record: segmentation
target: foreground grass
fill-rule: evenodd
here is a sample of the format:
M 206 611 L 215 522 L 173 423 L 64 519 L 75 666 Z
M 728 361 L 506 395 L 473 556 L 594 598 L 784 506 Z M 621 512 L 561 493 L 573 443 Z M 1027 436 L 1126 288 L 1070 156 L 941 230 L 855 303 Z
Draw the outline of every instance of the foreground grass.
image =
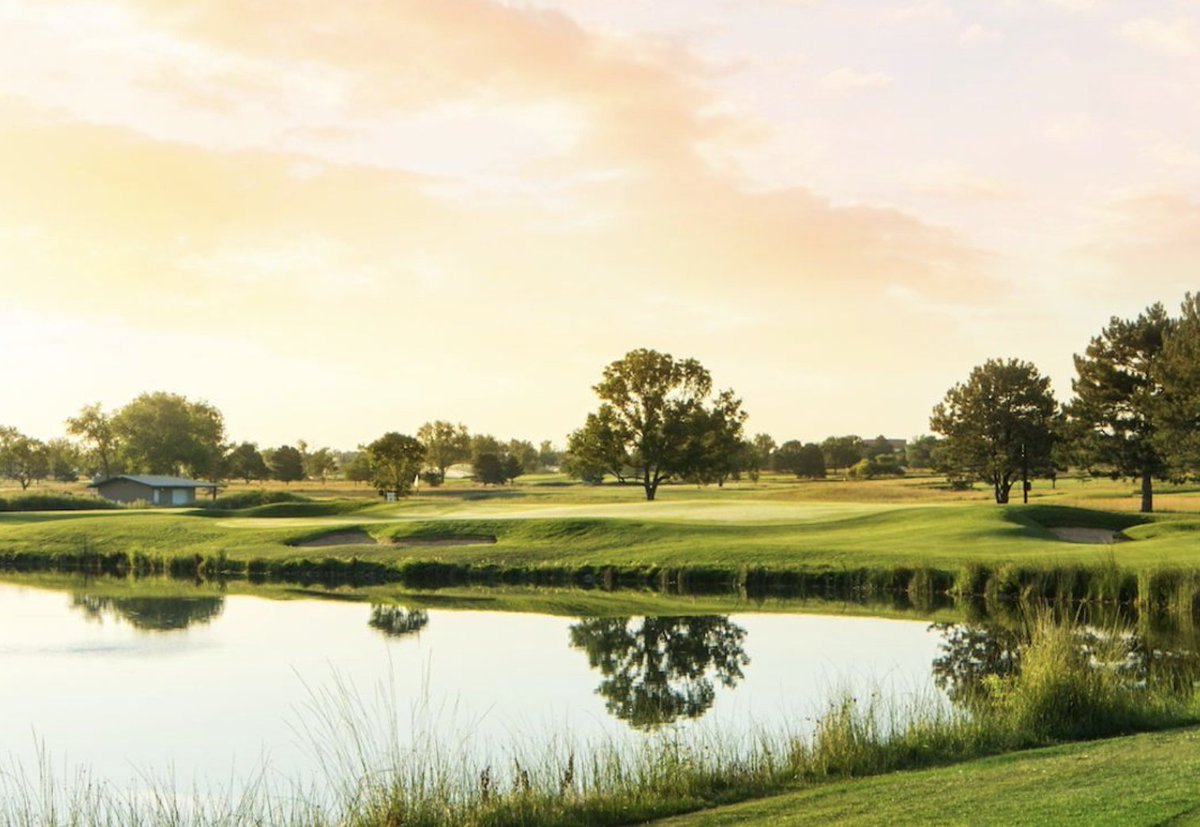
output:
M 1003 755 L 932 769 L 815 785 L 782 795 L 655 822 L 656 827 L 720 827 L 749 824 L 783 827 L 816 824 L 874 825 L 879 824 L 1118 824 L 1123 825 L 1200 824 L 1200 794 L 1194 781 L 1200 772 L 1200 730 L 1190 729 L 1071 744 Z

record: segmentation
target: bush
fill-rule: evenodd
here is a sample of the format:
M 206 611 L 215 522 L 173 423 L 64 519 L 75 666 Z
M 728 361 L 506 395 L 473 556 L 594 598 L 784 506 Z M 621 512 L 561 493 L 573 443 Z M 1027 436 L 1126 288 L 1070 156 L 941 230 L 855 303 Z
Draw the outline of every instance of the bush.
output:
M 117 503 L 100 497 L 89 495 L 80 496 L 68 494 L 25 494 L 5 499 L 0 499 L 0 511 L 20 512 L 29 511 L 64 511 L 106 509 L 113 509 L 117 507 Z
M 873 458 L 863 459 L 849 469 L 848 475 L 855 479 L 872 479 L 879 476 L 901 476 L 905 475 L 905 470 L 893 455 L 879 455 Z
M 271 491 L 264 489 L 254 489 L 220 496 L 210 502 L 210 507 L 225 510 L 236 510 L 272 504 L 283 503 L 310 502 L 310 499 L 287 491 Z

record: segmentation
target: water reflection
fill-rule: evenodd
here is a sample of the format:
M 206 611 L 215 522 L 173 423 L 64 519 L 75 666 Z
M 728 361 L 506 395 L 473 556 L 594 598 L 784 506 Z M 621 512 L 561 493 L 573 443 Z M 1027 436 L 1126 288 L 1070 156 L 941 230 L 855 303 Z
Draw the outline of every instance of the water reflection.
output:
M 429 621 L 428 613 L 423 610 L 409 610 L 402 606 L 385 604 L 372 604 L 369 626 L 390 637 L 399 637 L 419 632 L 426 627 Z
M 182 630 L 197 624 L 208 624 L 223 613 L 224 598 L 220 596 L 158 597 L 141 596 L 133 597 L 104 596 L 75 591 L 71 596 L 71 608 L 81 611 L 88 620 L 102 621 L 106 614 L 121 618 L 137 629 L 151 631 L 173 631 Z
M 638 729 L 651 729 L 680 719 L 700 717 L 712 706 L 715 696 L 714 680 L 731 689 L 744 677 L 742 668 L 750 663 L 742 645 L 747 632 L 724 616 L 695 617 L 584 618 L 569 629 L 571 647 L 585 651 L 590 665 L 604 676 L 596 691 L 605 699 L 608 712 Z
M 930 630 L 941 634 L 940 653 L 932 662 L 932 672 L 935 684 L 953 703 L 967 707 L 986 700 L 996 681 L 1020 673 L 1022 648 L 1029 640 L 1029 631 L 1023 626 L 1012 627 L 993 624 L 971 624 L 937 623 L 930 626 Z M 1075 643 L 1097 668 L 1114 669 L 1133 683 L 1178 692 L 1192 692 L 1200 682 L 1200 652 L 1195 641 L 1181 640 L 1177 635 L 1161 639 L 1145 630 L 1132 631 L 1127 627 L 1117 625 L 1110 629 L 1080 625 L 1074 632 Z M 1125 655 L 1117 663 L 1097 659 L 1097 652 L 1111 652 L 1115 649 Z

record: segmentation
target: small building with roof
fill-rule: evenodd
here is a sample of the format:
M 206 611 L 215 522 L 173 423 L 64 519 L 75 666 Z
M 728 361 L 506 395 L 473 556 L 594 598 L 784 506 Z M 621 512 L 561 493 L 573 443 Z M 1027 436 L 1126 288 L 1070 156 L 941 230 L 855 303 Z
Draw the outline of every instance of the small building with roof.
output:
M 196 493 L 198 489 L 214 492 L 218 489 L 218 485 L 179 477 L 152 475 L 116 475 L 92 483 L 90 487 L 95 489 L 100 496 L 116 502 L 127 503 L 142 501 L 161 506 L 187 506 L 196 504 Z

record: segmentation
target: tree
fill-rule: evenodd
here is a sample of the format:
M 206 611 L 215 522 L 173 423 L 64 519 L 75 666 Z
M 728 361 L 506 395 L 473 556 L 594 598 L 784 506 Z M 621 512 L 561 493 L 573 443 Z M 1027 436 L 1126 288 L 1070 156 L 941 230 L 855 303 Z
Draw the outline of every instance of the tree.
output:
M 919 468 L 924 469 L 934 467 L 934 457 L 933 453 L 940 441 L 932 435 L 918 435 L 908 441 L 905 448 L 905 464 L 911 469 Z
M 826 475 L 824 459 L 824 454 L 820 446 L 815 443 L 806 443 L 801 448 L 798 453 L 793 470 L 797 477 L 816 479 L 823 479 Z
M 1047 378 L 1041 376 L 1035 366 L 1025 361 L 992 359 L 973 369 L 966 382 L 955 385 L 932 411 L 930 428 L 945 437 L 940 460 L 950 475 L 985 480 L 992 484 L 996 503 L 1007 504 L 1012 486 L 1026 467 L 1035 471 L 1048 467 L 1054 442 L 1053 426 L 1056 412 L 1056 404 Z
M 539 444 L 538 455 L 538 467 L 545 469 L 557 469 L 563 463 L 563 452 L 559 451 L 550 440 L 544 440 Z
M 1132 321 L 1113 317 L 1098 336 L 1092 338 L 1084 354 L 1073 357 L 1078 376 L 1071 382 L 1075 397 L 1066 408 L 1067 422 L 1074 426 L 1079 459 L 1089 468 L 1101 467 L 1111 476 L 1141 479 L 1141 512 L 1153 511 L 1153 479 L 1166 477 L 1168 467 L 1156 444 L 1154 412 L 1163 394 L 1156 372 L 1156 364 L 1173 325 L 1161 304 L 1154 304 Z
M 1194 476 L 1200 468 L 1200 294 L 1189 293 L 1182 304 L 1180 316 L 1167 332 L 1162 349 L 1152 371 L 1152 378 L 1161 388 L 1161 396 L 1153 410 L 1154 435 L 1152 443 L 1175 477 Z
M 244 442 L 230 449 L 226 456 L 225 467 L 228 474 L 234 478 L 240 478 L 247 484 L 252 480 L 264 480 L 271 475 L 263 456 L 259 451 L 256 444 L 251 442 Z
M 78 416 L 66 419 L 67 430 L 70 435 L 79 437 L 90 447 L 99 463 L 99 468 L 104 478 L 110 477 L 116 470 L 114 466 L 120 446 L 116 431 L 113 426 L 113 416 L 104 413 L 99 403 L 83 407 Z
M 773 453 L 772 464 L 773 469 L 778 472 L 798 474 L 797 469 L 803 444 L 800 440 L 787 440 L 779 446 Z
M 162 392 L 141 394 L 117 412 L 112 419 L 112 428 L 122 446 L 121 451 L 130 469 L 145 473 L 201 476 L 214 473 L 223 455 L 224 424 L 221 412 L 207 402 L 191 401 L 180 395 Z
M 411 490 L 414 482 L 420 472 L 426 456 L 426 447 L 414 437 L 394 432 L 388 432 L 364 448 L 370 462 L 372 482 L 380 492 L 390 492 L 398 496 L 406 496 Z
M 775 441 L 769 434 L 760 433 L 755 435 L 747 444 L 744 454 L 744 469 L 748 474 L 753 482 L 757 482 L 762 470 L 772 467 L 772 458 L 777 446 Z
M 516 476 L 536 470 L 540 463 L 540 455 L 538 450 L 530 441 L 515 439 L 511 439 L 505 447 L 505 455 L 512 458 L 515 463 L 520 466 L 521 470 Z
M 501 485 L 511 481 L 525 472 L 519 457 L 509 453 L 501 454 L 486 452 L 475 457 L 473 464 L 473 476 L 476 481 L 485 485 Z
M 296 447 L 288 445 L 283 445 L 272 450 L 266 460 L 269 467 L 271 478 L 280 481 L 287 483 L 304 479 L 304 464 L 302 452 Z
M 736 433 L 739 439 L 743 415 L 739 401 L 726 391 L 710 406 L 707 401 L 712 389 L 711 375 L 694 359 L 677 360 L 668 354 L 646 349 L 633 350 L 604 369 L 602 380 L 592 388 L 603 403 L 597 411 L 588 415 L 584 426 L 570 435 L 568 450 L 578 467 L 592 471 L 602 469 L 624 482 L 635 479 L 642 485 L 647 501 L 654 501 L 659 486 L 668 479 L 700 474 L 718 474 L 726 459 L 720 446 L 728 445 L 728 434 Z M 707 439 L 712 450 L 703 446 Z
M 855 435 L 828 437 L 821 445 L 826 467 L 835 471 L 852 466 L 865 456 L 865 447 L 862 439 Z
M 471 456 L 471 438 L 464 424 L 455 425 L 449 422 L 440 420 L 425 423 L 418 429 L 417 438 L 426 448 L 426 464 L 436 472 L 436 485 L 444 481 L 446 469 L 455 464 L 469 460 Z
M 885 455 L 891 455 L 895 453 L 895 449 L 890 440 L 881 434 L 869 443 L 864 444 L 863 457 L 868 460 Z
M 49 474 L 49 467 L 46 446 L 40 441 L 29 437 L 10 427 L 0 427 L 0 475 L 17 481 L 24 491 L 33 481 L 43 479 Z
M 82 462 L 82 454 L 77 445 L 64 438 L 56 438 L 47 442 L 45 447 L 46 453 L 48 477 L 61 482 L 73 482 L 78 479 Z
M 372 477 L 370 457 L 365 450 L 359 450 L 355 452 L 349 452 L 349 459 L 344 455 L 341 461 L 345 472 L 346 479 L 355 482 L 370 482 Z
M 328 448 L 320 448 L 314 451 L 309 452 L 305 458 L 305 472 L 307 477 L 311 479 L 319 479 L 324 486 L 329 475 L 335 473 L 338 467 L 336 459 L 332 450 Z

